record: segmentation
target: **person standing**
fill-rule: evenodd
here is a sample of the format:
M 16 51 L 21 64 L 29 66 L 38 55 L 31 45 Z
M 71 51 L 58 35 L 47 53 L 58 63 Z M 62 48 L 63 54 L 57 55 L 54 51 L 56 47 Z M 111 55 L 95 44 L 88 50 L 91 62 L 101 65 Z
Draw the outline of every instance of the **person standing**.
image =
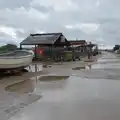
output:
M 89 47 L 87 51 L 88 57 L 88 59 L 91 59 L 92 57 L 92 51 Z
M 89 60 L 90 58 L 90 50 L 87 51 L 88 57 Z

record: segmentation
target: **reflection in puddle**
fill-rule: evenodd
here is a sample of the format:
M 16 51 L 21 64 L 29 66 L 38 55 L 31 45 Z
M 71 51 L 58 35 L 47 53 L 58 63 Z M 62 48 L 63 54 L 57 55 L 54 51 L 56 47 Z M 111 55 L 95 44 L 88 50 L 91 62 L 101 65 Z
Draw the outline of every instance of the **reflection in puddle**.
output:
M 44 81 L 41 81 L 39 82 L 40 84 L 39 83 L 35 90 L 35 92 L 36 94 L 41 93 L 39 94 L 43 93 L 44 94 L 47 90 L 47 92 L 59 90 L 63 90 L 65 88 L 68 81 L 66 80 L 62 80 L 58 81 L 46 81 L 48 82 Z
M 103 64 L 118 63 L 120 63 L 120 59 L 100 59 L 99 58 L 98 63 Z
M 41 64 L 34 64 L 30 65 L 30 66 L 26 68 L 29 72 L 38 72 L 42 71 L 43 67 Z
M 33 82 L 30 80 L 26 80 L 21 82 L 20 82 L 10 85 L 5 88 L 6 91 L 13 92 L 21 94 L 33 92 L 34 90 Z
M 29 71 L 26 69 L 20 69 L 12 71 L 7 71 L 3 70 L 3 72 L 1 69 L 0 74 L 0 79 L 12 76 L 20 76 L 24 73 L 27 73 Z
M 27 80 L 20 82 L 10 85 L 8 85 L 5 89 L 5 91 L 13 93 L 20 94 L 30 93 L 34 92 L 35 88 L 36 89 L 38 83 L 39 87 L 41 84 L 40 82 L 41 81 L 55 81 L 64 80 L 69 78 L 69 76 L 57 76 L 51 75 L 53 76 L 45 76 L 37 77 L 37 80 L 38 81 L 34 80 L 36 81 L 32 80 Z M 38 80 L 40 80 L 39 82 Z
M 94 62 L 94 60 L 90 59 L 92 60 L 86 60 L 83 62 Z
M 51 81 L 64 80 L 69 78 L 69 76 L 42 76 L 38 79 L 41 81 Z
M 77 70 L 86 69 L 86 66 L 82 67 L 77 67 L 71 69 L 73 70 Z
M 111 70 L 112 68 L 112 70 L 116 69 L 117 70 L 118 69 L 119 71 L 120 67 L 120 64 L 118 63 L 109 63 L 105 64 L 107 63 L 102 64 L 100 63 L 98 64 L 99 63 L 92 65 L 92 69 L 97 69 L 106 70 L 104 69 L 108 70 L 106 69 Z
M 72 70 L 86 70 L 86 69 L 90 70 L 92 65 L 90 64 L 91 65 L 87 65 L 79 67 L 72 68 Z
M 23 98 L 19 103 L 12 106 L 5 110 L 4 111 L 7 117 L 10 118 L 16 114 L 22 109 L 29 105 L 30 104 L 34 103 L 35 102 L 41 98 L 42 96 L 34 94 L 29 94 L 23 97 Z

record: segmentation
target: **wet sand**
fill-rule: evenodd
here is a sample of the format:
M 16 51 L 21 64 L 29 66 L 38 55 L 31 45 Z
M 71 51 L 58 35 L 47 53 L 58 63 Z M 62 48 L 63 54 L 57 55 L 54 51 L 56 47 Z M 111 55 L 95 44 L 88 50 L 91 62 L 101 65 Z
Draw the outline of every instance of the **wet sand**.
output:
M 21 76 L 15 76 L 7 78 L 3 78 L 0 82 L 0 114 L 2 120 L 24 120 L 22 119 L 29 120 L 36 120 L 40 119 L 45 120 L 114 120 L 120 120 L 120 113 L 119 115 L 120 107 L 120 58 L 113 54 L 109 53 L 105 53 L 100 56 L 92 58 L 95 61 L 85 62 L 86 58 L 82 61 L 71 62 L 57 63 L 54 64 L 50 67 L 46 68 L 42 68 L 41 63 L 37 69 L 38 71 L 37 73 L 33 67 L 30 72 L 26 73 Z

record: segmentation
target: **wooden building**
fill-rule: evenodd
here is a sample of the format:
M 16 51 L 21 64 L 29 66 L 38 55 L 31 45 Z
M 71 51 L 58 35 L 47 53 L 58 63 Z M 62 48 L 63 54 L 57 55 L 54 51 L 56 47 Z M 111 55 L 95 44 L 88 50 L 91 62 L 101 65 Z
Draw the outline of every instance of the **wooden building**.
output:
M 71 40 L 69 41 L 71 45 L 71 46 L 75 48 L 76 51 L 84 52 L 87 51 L 87 46 L 86 48 L 87 43 L 86 40 Z
M 69 40 L 70 44 L 73 45 L 85 46 L 87 44 L 86 40 Z
M 38 52 L 40 52 L 39 48 L 42 47 L 50 47 L 48 48 L 52 49 L 56 47 L 63 47 L 67 46 L 66 47 L 70 46 L 70 43 L 65 37 L 62 33 L 45 33 L 43 34 L 31 34 L 24 40 L 20 43 L 20 47 L 22 50 L 22 46 L 25 45 L 34 45 L 35 47 L 35 57 L 36 57 Z
M 85 41 L 87 40 L 71 40 L 69 41 L 72 47 L 73 45 L 76 49 L 77 51 L 77 49 L 81 51 L 82 52 L 83 52 L 89 49 L 90 48 L 92 48 L 96 45 L 91 43 L 92 42 L 88 43 Z
M 58 47 L 62 46 L 60 47 L 65 46 L 70 46 L 70 43 L 69 42 L 62 33 L 45 33 L 43 34 L 31 34 L 24 40 L 20 43 L 21 47 L 23 45 L 35 45 L 50 46 L 60 46 Z

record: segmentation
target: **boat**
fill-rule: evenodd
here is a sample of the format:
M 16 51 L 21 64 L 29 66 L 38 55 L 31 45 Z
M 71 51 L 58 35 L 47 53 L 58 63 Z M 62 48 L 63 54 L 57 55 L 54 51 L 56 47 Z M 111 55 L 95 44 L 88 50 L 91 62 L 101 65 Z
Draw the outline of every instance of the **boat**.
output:
M 32 63 L 33 55 L 31 52 L 24 50 L 17 50 L 12 52 L 1 54 L 0 55 L 0 70 L 7 70 L 12 69 L 23 68 L 27 67 Z

